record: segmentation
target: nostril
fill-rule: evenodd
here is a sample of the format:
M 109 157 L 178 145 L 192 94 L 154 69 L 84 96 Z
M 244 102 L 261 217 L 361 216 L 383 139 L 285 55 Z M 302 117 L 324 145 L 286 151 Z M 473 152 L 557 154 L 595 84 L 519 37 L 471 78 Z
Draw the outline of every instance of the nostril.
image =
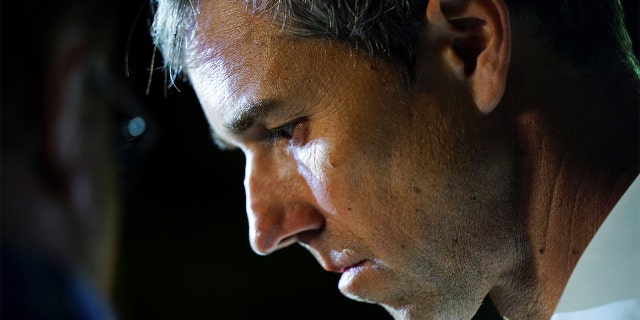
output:
M 304 231 L 287 235 L 281 238 L 278 238 L 278 233 L 266 231 L 267 232 L 254 231 L 250 231 L 250 237 L 252 250 L 259 255 L 266 255 L 289 246 L 299 241 L 304 242 L 318 234 L 319 230 L 311 230 L 309 231 Z
M 284 248 L 297 242 L 298 241 L 297 236 L 298 235 L 292 235 L 284 238 L 277 242 L 277 244 L 275 250 L 278 250 Z
M 267 255 L 274 251 L 277 243 L 276 239 L 275 232 L 268 230 L 262 231 L 256 228 L 255 224 L 252 224 L 250 227 L 249 237 L 250 235 L 250 242 L 252 249 L 256 254 L 263 255 Z
M 308 244 L 310 243 L 321 234 L 324 229 L 324 224 L 319 228 L 314 230 L 310 230 L 298 233 L 295 240 L 303 244 Z
M 257 210 L 255 205 L 249 212 L 250 238 L 252 248 L 258 255 L 267 255 L 272 252 L 288 246 L 300 240 L 299 237 L 309 237 L 320 232 L 323 228 L 325 222 L 324 217 L 313 205 L 305 203 L 299 203 L 281 207 L 269 207 L 270 210 L 263 211 Z

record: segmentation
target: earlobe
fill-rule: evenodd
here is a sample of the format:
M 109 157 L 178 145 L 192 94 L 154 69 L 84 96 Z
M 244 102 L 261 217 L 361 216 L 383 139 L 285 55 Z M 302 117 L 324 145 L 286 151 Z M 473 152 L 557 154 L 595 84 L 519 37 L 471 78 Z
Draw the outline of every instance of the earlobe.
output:
M 462 79 L 468 83 L 469 89 L 479 111 L 486 113 L 492 112 L 502 98 L 506 84 L 506 80 L 510 58 L 510 29 L 509 12 L 503 0 L 431 0 L 427 7 L 426 14 L 427 22 L 438 32 L 447 39 L 444 54 L 444 60 L 458 75 Z

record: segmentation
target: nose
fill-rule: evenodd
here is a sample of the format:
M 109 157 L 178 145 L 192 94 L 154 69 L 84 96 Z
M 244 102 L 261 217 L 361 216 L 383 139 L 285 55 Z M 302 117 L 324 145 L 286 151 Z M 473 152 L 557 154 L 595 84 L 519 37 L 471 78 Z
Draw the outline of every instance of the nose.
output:
M 298 241 L 297 236 L 301 233 L 320 230 L 323 226 L 325 221 L 324 217 L 314 204 L 314 200 L 311 191 L 302 176 L 298 173 L 296 164 L 294 159 L 285 153 L 277 154 L 259 153 L 247 153 L 244 184 L 245 188 L 250 241 L 253 251 L 260 255 L 266 255 Z

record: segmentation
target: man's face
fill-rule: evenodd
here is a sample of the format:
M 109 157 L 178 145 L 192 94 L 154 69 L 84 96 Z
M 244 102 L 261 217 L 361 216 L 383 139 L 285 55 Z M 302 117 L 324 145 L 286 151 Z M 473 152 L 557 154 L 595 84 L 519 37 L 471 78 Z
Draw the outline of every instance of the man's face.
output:
M 219 139 L 242 149 L 246 157 L 245 183 L 251 245 L 258 254 L 266 254 L 296 242 L 308 249 L 326 270 L 342 273 L 338 289 L 353 299 L 381 304 L 397 318 L 471 317 L 489 290 L 496 286 L 506 285 L 505 274 L 513 267 L 516 255 L 515 236 L 510 188 L 512 168 L 510 155 L 504 154 L 509 144 L 499 118 L 480 114 L 473 106 L 464 86 L 456 83 L 433 53 L 434 62 L 426 65 L 429 76 L 419 73 L 416 81 L 407 84 L 403 74 L 389 64 L 377 62 L 345 46 L 323 40 L 293 40 L 279 33 L 277 22 L 273 27 L 268 16 L 253 17 L 243 12 L 242 4 L 208 1 L 202 3 L 195 40 L 187 50 L 192 59 L 187 71 L 209 122 Z

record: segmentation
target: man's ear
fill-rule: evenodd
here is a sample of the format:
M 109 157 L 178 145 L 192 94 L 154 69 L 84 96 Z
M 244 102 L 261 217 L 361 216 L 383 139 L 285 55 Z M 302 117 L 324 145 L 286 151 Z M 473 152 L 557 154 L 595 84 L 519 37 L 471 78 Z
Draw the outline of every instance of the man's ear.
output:
M 436 37 L 445 39 L 444 62 L 452 68 L 459 77 L 467 82 L 472 96 L 479 110 L 484 113 L 489 113 L 495 108 L 501 99 L 505 89 L 511 51 L 509 12 L 503 0 L 430 0 L 426 12 L 427 23 L 431 26 L 431 31 L 439 33 Z

